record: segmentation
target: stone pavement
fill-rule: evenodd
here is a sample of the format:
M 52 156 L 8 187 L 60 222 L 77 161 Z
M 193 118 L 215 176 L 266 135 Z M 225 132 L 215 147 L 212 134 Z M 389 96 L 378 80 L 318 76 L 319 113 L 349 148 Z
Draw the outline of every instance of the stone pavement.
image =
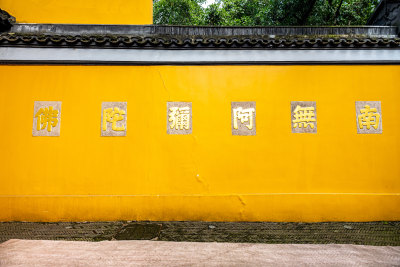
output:
M 6 267 L 15 266 L 400 266 L 400 247 L 349 245 L 332 244 L 328 245 L 298 244 L 272 244 L 187 242 L 141 241 L 103 241 L 99 242 L 69 241 L 10 240 L 0 244 L 0 266 Z
M 382 246 L 400 246 L 400 222 L 356 222 L 293 223 L 253 222 L 143 222 L 125 221 L 123 222 L 86 222 L 82 223 L 72 222 L 48 223 L 8 222 L 0 223 L 0 243 L 12 239 L 57 240 L 86 241 L 121 240 L 148 240 L 171 241 L 212 242 L 255 243 L 286 244 L 352 244 Z

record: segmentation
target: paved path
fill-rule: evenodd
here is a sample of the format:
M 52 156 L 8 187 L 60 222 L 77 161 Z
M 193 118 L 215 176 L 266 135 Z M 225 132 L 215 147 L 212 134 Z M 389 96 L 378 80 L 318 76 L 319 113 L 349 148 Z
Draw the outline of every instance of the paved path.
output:
M 207 243 L 185 242 L 141 241 L 104 241 L 100 242 L 66 241 L 22 240 L 10 240 L 0 245 L 0 266 L 4 267 L 13 266 L 306 266 L 400 266 L 400 247 L 351 245 L 332 244 L 328 245 L 296 244 L 282 244 L 278 245 L 266 244 L 234 243 Z

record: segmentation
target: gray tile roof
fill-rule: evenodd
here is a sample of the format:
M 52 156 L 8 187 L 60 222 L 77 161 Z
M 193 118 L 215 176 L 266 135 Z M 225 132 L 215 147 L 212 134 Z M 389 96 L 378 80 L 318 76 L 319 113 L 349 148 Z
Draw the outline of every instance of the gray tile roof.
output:
M 345 49 L 358 48 L 400 48 L 400 40 L 397 27 L 391 26 L 309 27 L 206 27 L 184 26 L 134 25 L 89 25 L 67 24 L 16 24 L 8 31 L 0 34 L 0 46 L 79 47 L 141 48 L 180 49 L 283 49 L 302 48 L 306 49 L 323 48 L 341 48 Z

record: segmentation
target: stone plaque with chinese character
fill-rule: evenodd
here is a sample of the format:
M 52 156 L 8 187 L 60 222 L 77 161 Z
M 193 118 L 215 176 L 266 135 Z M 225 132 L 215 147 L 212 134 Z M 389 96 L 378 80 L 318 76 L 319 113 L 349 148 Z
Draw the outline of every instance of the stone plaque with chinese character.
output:
M 231 102 L 232 135 L 240 135 L 245 136 L 252 135 L 256 135 L 256 102 Z
M 192 102 L 167 102 L 167 134 L 192 134 Z
M 316 102 L 312 101 L 291 101 L 291 123 L 292 133 L 317 133 L 317 117 Z
M 381 101 L 356 101 L 356 110 L 357 132 L 359 134 L 382 134 L 382 124 Z
M 126 136 L 127 132 L 127 102 L 102 102 L 101 111 L 101 136 Z
M 60 136 L 61 112 L 61 102 L 57 101 L 34 101 L 33 125 L 32 132 L 32 136 Z

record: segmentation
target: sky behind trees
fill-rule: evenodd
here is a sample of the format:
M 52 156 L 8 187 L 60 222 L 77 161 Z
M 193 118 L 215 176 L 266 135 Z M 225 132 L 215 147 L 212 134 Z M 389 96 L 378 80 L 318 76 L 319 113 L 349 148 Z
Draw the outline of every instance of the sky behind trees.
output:
M 206 0 L 206 1 L 203 5 L 202 3 L 202 7 L 206 8 L 207 7 L 215 2 L 215 0 Z

